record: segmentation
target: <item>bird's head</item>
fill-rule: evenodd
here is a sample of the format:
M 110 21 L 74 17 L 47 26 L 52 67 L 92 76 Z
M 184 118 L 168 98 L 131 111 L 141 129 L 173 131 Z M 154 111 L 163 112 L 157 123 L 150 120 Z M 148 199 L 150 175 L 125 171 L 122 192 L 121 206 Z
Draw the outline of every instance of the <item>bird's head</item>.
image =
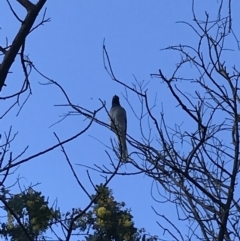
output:
M 120 105 L 119 98 L 117 95 L 114 95 L 112 99 L 112 106 L 119 106 Z

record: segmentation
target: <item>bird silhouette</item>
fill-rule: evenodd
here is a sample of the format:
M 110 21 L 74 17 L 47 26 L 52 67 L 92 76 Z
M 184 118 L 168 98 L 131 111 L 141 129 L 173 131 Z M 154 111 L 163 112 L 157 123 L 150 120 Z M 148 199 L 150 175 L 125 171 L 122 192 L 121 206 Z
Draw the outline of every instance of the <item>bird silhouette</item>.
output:
M 120 104 L 119 97 L 116 95 L 114 95 L 112 99 L 112 106 L 109 112 L 110 118 L 110 124 L 112 131 L 114 131 L 117 136 L 119 143 L 121 154 L 121 158 L 126 161 L 128 157 L 128 154 L 126 142 L 127 124 L 127 115 L 125 110 Z

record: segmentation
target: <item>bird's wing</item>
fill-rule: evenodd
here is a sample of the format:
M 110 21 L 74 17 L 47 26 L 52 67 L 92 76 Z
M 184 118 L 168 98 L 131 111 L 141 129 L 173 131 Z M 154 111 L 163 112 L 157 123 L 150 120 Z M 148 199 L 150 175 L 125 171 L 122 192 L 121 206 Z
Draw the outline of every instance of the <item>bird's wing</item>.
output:
M 127 117 L 126 112 L 124 108 L 120 106 L 116 106 L 118 107 L 113 107 L 111 108 L 109 113 L 110 117 L 110 122 L 111 128 L 116 134 L 118 138 L 121 149 L 121 152 L 123 156 L 123 159 L 126 159 L 128 155 L 126 141 L 127 122 Z
M 115 121 L 115 113 L 114 115 L 115 109 L 117 107 L 112 107 L 109 112 L 109 120 L 111 128 L 111 130 L 113 130 L 114 132 L 115 128 L 115 123 L 114 125 Z
M 114 129 L 119 128 L 122 133 L 125 134 L 126 134 L 127 125 L 127 121 L 126 112 L 124 108 L 120 106 L 116 106 L 118 107 L 112 107 L 109 113 L 110 117 L 110 123 L 112 130 L 116 130 Z

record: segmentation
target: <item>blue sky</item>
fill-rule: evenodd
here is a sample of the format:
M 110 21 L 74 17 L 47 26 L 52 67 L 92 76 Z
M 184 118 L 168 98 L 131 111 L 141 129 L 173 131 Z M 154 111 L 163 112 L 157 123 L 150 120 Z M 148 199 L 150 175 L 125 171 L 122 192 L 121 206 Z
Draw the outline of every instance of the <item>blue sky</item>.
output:
M 73 102 L 91 110 L 97 109 L 100 105 L 99 99 L 106 101 L 107 107 L 111 108 L 111 97 L 116 94 L 120 96 L 125 92 L 124 88 L 112 80 L 104 69 L 102 55 L 102 46 L 104 38 L 111 61 L 115 75 L 126 84 L 131 85 L 135 81 L 133 75 L 139 80 L 150 81 L 148 88 L 152 102 L 157 92 L 157 111 L 161 110 L 161 104 L 165 111 L 165 116 L 170 125 L 183 123 L 189 124 L 181 110 L 176 108 L 176 104 L 166 86 L 162 85 L 158 79 L 151 79 L 150 74 L 158 73 L 160 67 L 166 75 L 172 72 L 180 58 L 177 53 L 162 52 L 159 50 L 170 45 L 184 44 L 196 44 L 197 38 L 186 25 L 175 23 L 179 21 L 187 21 L 192 23 L 191 1 L 155 1 L 92 1 L 54 1 L 50 0 L 46 3 L 47 15 L 52 21 L 40 27 L 29 36 L 26 43 L 26 52 L 36 67 L 46 75 L 61 84 Z M 52 85 L 44 86 L 38 84 L 47 82 L 33 70 L 30 79 L 33 94 L 17 118 L 17 107 L 13 110 L 1 121 L 0 132 L 7 131 L 12 124 L 13 132 L 20 132 L 12 146 L 12 150 L 15 156 L 19 153 L 29 144 L 29 148 L 24 156 L 26 157 L 57 143 L 53 131 L 63 140 L 84 128 L 87 123 L 81 116 L 69 117 L 62 122 L 50 128 L 53 123 L 57 122 L 62 114 L 67 113 L 68 108 L 53 106 L 66 103 L 63 95 L 57 87 Z M 18 175 L 22 177 L 21 184 L 27 186 L 31 184 L 42 183 L 37 188 L 53 202 L 57 197 L 59 206 L 65 211 L 77 206 L 84 207 L 88 201 L 78 186 L 60 149 L 56 149 L 49 154 L 42 156 L 23 165 L 9 178 L 8 183 L 13 183 Z M 110 184 L 116 200 L 125 202 L 132 211 L 137 228 L 145 227 L 149 233 L 161 236 L 162 232 L 155 221 L 161 221 L 151 209 L 151 204 L 161 213 L 177 220 L 175 208 L 167 203 L 163 204 L 153 201 L 151 194 L 151 180 L 144 175 L 127 177 L 123 176 L 116 176 Z M 80 164 L 92 166 L 96 164 L 109 166 L 109 161 L 105 152 L 106 147 L 98 141 L 110 146 L 110 139 L 115 136 L 107 129 L 94 123 L 90 130 L 72 143 L 66 145 L 66 150 L 73 164 Z M 6 38 L 11 42 L 20 25 L 10 12 L 5 1 L 0 1 L 0 9 L 4 9 L 1 14 L 0 20 L 1 32 L 0 44 L 4 45 Z M 8 87 L 3 89 L 1 96 L 7 95 L 21 84 L 23 75 L 17 58 L 7 79 Z M 196 4 L 196 12 L 200 18 L 204 20 L 204 10 L 208 11 L 212 16 L 216 16 L 217 1 L 198 0 Z M 121 97 L 121 101 L 128 114 L 128 133 L 136 138 L 140 138 L 138 123 L 126 101 Z M 86 168 L 75 165 L 75 170 L 78 174 L 80 179 L 88 189 L 92 190 L 86 174 Z M 129 92 L 129 98 L 133 106 L 139 111 L 140 106 L 135 95 Z M 90 171 L 94 183 L 98 184 L 104 181 L 98 173 Z M 233 27 L 239 19 L 235 11 L 240 3 L 234 3 L 233 14 L 234 18 Z M 18 3 L 13 1 L 17 12 L 23 17 L 25 13 Z M 103 111 L 97 116 L 102 120 L 108 122 L 108 115 Z M 181 73 L 191 78 L 194 71 L 190 68 Z M 233 55 L 233 59 L 228 59 L 231 64 L 237 63 L 237 56 Z M 6 108 L 10 102 L 2 101 L 1 106 Z M 133 170 L 131 166 L 127 166 L 127 171 Z M 189 90 L 190 86 L 186 84 L 185 91 Z M 180 223 L 178 227 L 188 228 Z M 230 41 L 228 44 L 236 48 Z M 40 13 L 38 21 L 42 18 Z

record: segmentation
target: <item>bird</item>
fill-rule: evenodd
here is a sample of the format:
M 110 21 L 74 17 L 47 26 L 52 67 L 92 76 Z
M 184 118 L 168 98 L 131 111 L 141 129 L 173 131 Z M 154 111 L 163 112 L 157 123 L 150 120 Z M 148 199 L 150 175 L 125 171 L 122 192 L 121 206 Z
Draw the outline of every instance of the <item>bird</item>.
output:
M 119 97 L 116 95 L 114 95 L 112 99 L 112 106 L 109 112 L 110 121 L 110 125 L 111 129 L 117 136 L 120 148 L 121 154 L 122 159 L 126 161 L 128 157 L 127 145 L 126 143 L 127 123 L 127 116 L 126 111 L 120 104 Z

